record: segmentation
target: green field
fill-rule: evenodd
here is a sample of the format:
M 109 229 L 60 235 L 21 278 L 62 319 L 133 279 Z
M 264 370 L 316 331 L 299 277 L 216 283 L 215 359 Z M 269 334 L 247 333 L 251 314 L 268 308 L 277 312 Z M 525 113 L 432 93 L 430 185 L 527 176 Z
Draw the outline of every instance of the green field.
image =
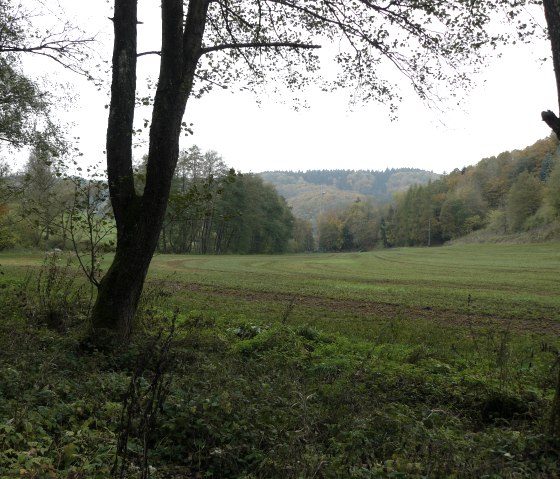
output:
M 60 260 L 54 268 L 41 269 L 43 255 L 36 253 L 1 253 L 0 299 L 4 305 L 0 313 L 0 477 L 46 477 L 109 478 L 123 426 L 120 418 L 135 370 L 144 363 L 137 386 L 138 404 L 130 423 L 139 427 L 161 352 L 157 338 L 158 330 L 176 324 L 169 394 L 162 403 L 157 423 L 146 436 L 130 428 L 128 448 L 129 478 L 142 460 L 142 436 L 151 438 L 148 458 L 153 478 L 403 478 L 478 478 L 559 477 L 560 428 L 551 428 L 550 414 L 558 373 L 560 318 L 560 244 L 457 246 L 435 248 L 382 250 L 366 253 L 277 256 L 156 256 L 153 261 L 139 315 L 138 332 L 129 348 L 110 354 L 84 348 L 83 335 L 87 319 L 78 308 L 87 289 L 73 295 L 83 279 L 71 280 L 74 267 Z M 52 315 L 64 318 L 63 327 L 52 329 Z
M 370 253 L 320 254 L 285 256 L 221 256 L 199 257 L 155 256 L 151 271 L 151 279 L 167 280 L 182 291 L 173 298 L 180 304 L 198 309 L 204 300 L 204 307 L 224 311 L 241 310 L 264 321 L 291 301 L 295 301 L 294 316 L 301 320 L 336 329 L 331 323 L 339 319 L 379 320 L 395 318 L 406 319 L 433 319 L 453 324 L 468 318 L 475 320 L 493 319 L 505 327 L 546 332 L 560 332 L 560 285 L 560 244 L 513 246 L 494 245 L 382 250 Z

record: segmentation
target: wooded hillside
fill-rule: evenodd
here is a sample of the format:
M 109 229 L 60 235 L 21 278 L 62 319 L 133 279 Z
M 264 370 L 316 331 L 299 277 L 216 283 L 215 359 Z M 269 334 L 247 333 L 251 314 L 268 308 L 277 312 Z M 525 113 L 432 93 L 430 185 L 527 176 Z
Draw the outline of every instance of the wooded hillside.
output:
M 550 240 L 560 237 L 560 159 L 558 141 L 555 136 L 550 136 L 522 150 L 507 151 L 495 156 L 483 159 L 476 165 L 454 170 L 449 174 L 422 185 L 414 185 L 405 191 L 396 192 L 390 205 L 380 206 L 357 197 L 355 202 L 343 209 L 324 210 L 318 221 L 319 248 L 326 251 L 361 250 L 376 247 L 407 246 L 427 246 L 441 244 L 451 240 L 496 242 L 501 241 L 529 242 Z
M 468 236 L 472 239 L 491 241 L 519 239 L 526 241 L 542 241 L 556 237 L 560 231 L 558 222 L 560 211 L 560 166 L 558 142 L 555 136 L 550 136 L 522 150 L 507 151 L 495 156 L 483 159 L 475 165 L 455 171 L 427 185 L 415 187 L 396 197 L 394 204 L 387 213 L 388 243 L 396 245 L 421 245 L 440 243 Z
M 405 168 L 398 168 L 381 171 L 365 170 L 311 170 L 303 172 L 283 171 L 267 171 L 259 174 L 265 181 L 272 184 L 287 201 L 296 217 L 302 218 L 316 223 L 318 217 L 322 212 L 341 209 L 345 208 L 358 199 L 363 200 L 369 200 L 375 203 L 387 203 L 392 199 L 395 193 L 404 191 L 413 185 L 421 185 L 440 178 L 438 174 L 419 169 Z

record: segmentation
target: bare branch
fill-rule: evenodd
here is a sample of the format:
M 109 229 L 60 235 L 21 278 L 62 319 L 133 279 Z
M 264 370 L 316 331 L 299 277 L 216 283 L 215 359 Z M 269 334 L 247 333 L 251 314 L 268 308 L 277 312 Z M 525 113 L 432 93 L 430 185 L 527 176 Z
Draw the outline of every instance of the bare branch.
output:
M 160 51 L 145 51 L 147 52 L 142 52 L 137 54 L 137 57 L 140 57 L 150 55 L 156 55 L 161 56 L 162 52 Z
M 54 61 L 60 65 L 64 68 L 77 74 L 84 76 L 89 79 L 91 75 L 88 71 L 84 70 L 81 65 L 70 63 L 72 62 L 67 62 L 61 59 L 61 55 L 57 55 L 53 53 L 49 53 L 47 48 L 43 49 L 43 47 L 35 47 L 31 48 L 25 48 L 13 50 L 12 51 L 24 53 L 30 53 L 48 58 Z M 56 53 L 59 50 L 53 49 Z
M 294 42 L 249 42 L 247 43 L 230 43 L 212 46 L 213 47 L 206 47 L 201 49 L 201 55 L 211 52 L 229 49 L 236 49 L 261 48 L 265 49 L 270 48 L 281 48 L 304 49 L 318 49 L 322 47 L 319 45 Z

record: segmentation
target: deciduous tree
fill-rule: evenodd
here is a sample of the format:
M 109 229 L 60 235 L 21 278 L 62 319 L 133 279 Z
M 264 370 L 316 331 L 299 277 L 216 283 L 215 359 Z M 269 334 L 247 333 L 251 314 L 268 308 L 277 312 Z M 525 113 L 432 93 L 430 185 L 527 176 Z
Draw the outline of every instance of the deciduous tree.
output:
M 50 152 L 35 148 L 31 153 L 26 165 L 21 199 L 22 217 L 27 221 L 32 224 L 35 229 L 35 247 L 43 243 L 48 247 L 51 237 L 54 233 L 65 239 L 67 223 L 65 216 L 67 216 L 72 196 L 71 192 L 61 179 L 53 164 L 53 158 Z
M 359 101 L 373 98 L 393 104 L 398 100 L 398 93 L 383 75 L 387 68 L 395 68 L 406 77 L 421 98 L 434 98 L 437 82 L 461 88 L 469 81 L 465 73 L 457 68 L 460 63 L 469 62 L 475 65 L 482 62 L 481 48 L 486 44 L 494 45 L 504 39 L 502 35 L 491 35 L 487 27 L 497 3 L 507 7 L 508 16 L 515 17 L 525 2 L 506 0 L 492 2 L 467 0 L 407 2 L 381 2 L 366 0 L 303 1 L 295 0 L 161 0 L 162 43 L 160 52 L 161 62 L 151 119 L 146 184 L 142 196 L 135 192 L 132 162 L 132 139 L 136 86 L 136 69 L 138 58 L 145 53 L 137 50 L 138 21 L 137 0 L 114 0 L 114 34 L 113 70 L 107 139 L 107 166 L 110 190 L 117 228 L 117 248 L 114 261 L 101 283 L 92 318 L 93 330 L 118 332 L 126 338 L 132 329 L 134 316 L 150 261 L 157 244 L 179 151 L 179 138 L 187 102 L 191 96 L 208 91 L 216 85 L 226 86 L 240 79 L 244 87 L 252 89 L 273 73 L 279 89 L 299 90 L 313 79 L 319 67 L 319 59 L 315 52 L 321 43 L 335 43 L 340 46 L 335 59 L 339 66 L 339 75 L 326 87 L 348 86 L 354 88 L 353 100 Z
M 204 254 L 210 251 L 210 236 L 213 225 L 216 201 L 218 195 L 222 192 L 224 184 L 234 179 L 234 172 L 229 173 L 226 164 L 218 153 L 211 150 L 204 153 L 195 145 L 188 149 L 180 152 L 175 176 L 172 184 L 168 207 L 160 239 L 160 248 L 163 252 L 186 253 L 193 251 Z
M 301 253 L 304 252 L 312 252 L 315 248 L 315 242 L 313 234 L 313 226 L 310 220 L 295 218 L 294 222 L 293 237 L 293 244 L 292 248 L 293 252 Z
M 293 234 L 293 226 L 294 218 L 284 198 L 279 195 L 272 185 L 264 183 L 260 177 L 252 174 L 238 174 L 234 181 L 228 181 L 224 184 L 223 193 L 217 198 L 215 217 L 215 251 L 219 253 L 266 254 L 283 253 L 287 251 L 289 242 Z
M 548 179 L 547 184 L 545 195 L 548 202 L 553 209 L 557 216 L 560 216 L 560 161 L 557 162 L 550 175 Z
M 542 201 L 542 196 L 543 186 L 541 182 L 527 171 L 525 171 L 519 175 L 508 193 L 506 207 L 508 226 L 511 231 L 520 231 L 525 221 L 538 210 Z
M 6 161 L 0 158 L 0 250 L 13 245 L 14 243 L 13 238 L 9 230 L 7 219 L 10 211 L 9 201 L 12 200 L 18 190 L 10 180 L 10 174 L 11 176 L 10 168 Z

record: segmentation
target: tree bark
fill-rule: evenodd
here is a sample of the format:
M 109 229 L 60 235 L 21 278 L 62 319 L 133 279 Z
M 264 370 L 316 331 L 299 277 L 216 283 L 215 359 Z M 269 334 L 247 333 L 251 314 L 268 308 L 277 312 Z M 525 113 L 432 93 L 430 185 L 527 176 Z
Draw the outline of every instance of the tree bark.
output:
M 145 188 L 142 197 L 135 194 L 132 164 L 132 139 L 136 86 L 137 32 L 137 0 L 115 0 L 113 72 L 107 139 L 107 157 L 109 188 L 117 229 L 117 245 L 113 263 L 100 283 L 98 294 L 92 313 L 92 338 L 107 342 L 108 338 L 126 342 L 132 330 L 135 315 L 145 279 L 162 228 L 173 175 L 178 158 L 181 125 L 187 102 L 191 92 L 195 73 L 200 54 L 209 0 L 190 0 L 185 24 L 182 0 L 162 0 L 162 46 L 159 79 L 153 107 Z
M 560 108 L 560 2 L 557 0 L 543 0 L 544 11 L 548 29 L 549 38 L 551 46 L 558 98 Z M 560 120 L 553 111 L 549 110 L 541 113 L 542 120 L 554 131 L 560 140 Z

